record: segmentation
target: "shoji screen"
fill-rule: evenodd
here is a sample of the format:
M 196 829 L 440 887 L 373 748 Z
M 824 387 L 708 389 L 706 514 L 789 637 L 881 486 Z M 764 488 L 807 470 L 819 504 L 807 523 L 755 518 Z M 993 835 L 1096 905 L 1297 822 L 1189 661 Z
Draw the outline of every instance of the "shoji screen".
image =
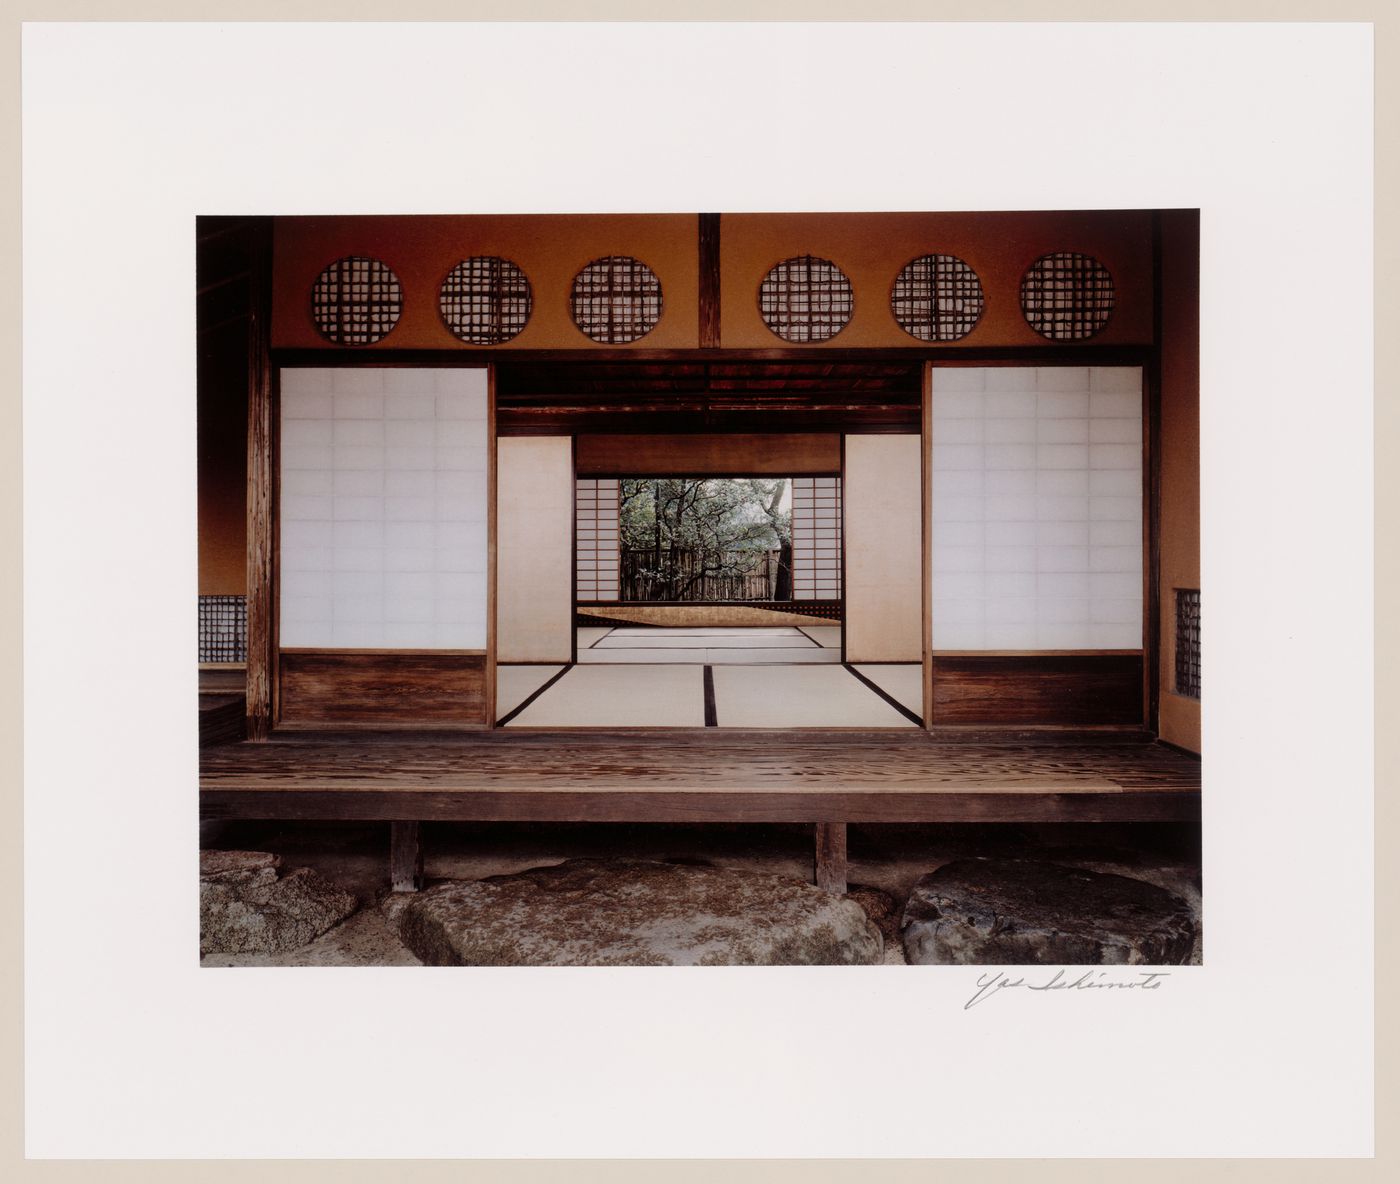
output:
M 619 480 L 615 478 L 581 478 L 576 481 L 576 595 L 580 602 L 617 600 L 619 596 Z
M 487 637 L 487 444 L 488 387 L 485 369 L 354 368 L 332 369 L 292 368 L 281 370 L 280 503 L 280 644 L 282 648 L 485 649 Z
M 1142 646 L 1143 552 L 1141 370 L 1135 367 L 935 367 L 931 378 L 931 547 L 932 640 L 933 650 L 1139 650 Z
M 800 600 L 838 599 L 842 596 L 841 531 L 841 478 L 834 477 L 797 477 L 792 480 L 792 566 L 793 598 Z

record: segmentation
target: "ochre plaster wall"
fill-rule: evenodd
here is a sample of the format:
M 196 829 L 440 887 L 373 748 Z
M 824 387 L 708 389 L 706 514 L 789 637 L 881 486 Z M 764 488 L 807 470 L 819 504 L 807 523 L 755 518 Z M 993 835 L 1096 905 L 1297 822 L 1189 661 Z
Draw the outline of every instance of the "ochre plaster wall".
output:
M 897 274 L 913 258 L 936 253 L 957 255 L 978 273 L 986 300 L 984 315 L 970 334 L 958 342 L 932 348 L 964 346 L 1042 346 L 1050 344 L 1026 323 L 1019 306 L 1020 278 L 1041 254 L 1070 250 L 1094 256 L 1109 269 L 1115 284 L 1115 311 L 1106 328 L 1088 341 L 1094 344 L 1149 344 L 1152 338 L 1152 228 L 1150 211 L 1084 211 L 1078 212 L 1024 212 L 846 214 L 725 214 L 721 221 L 721 346 L 728 348 L 780 348 L 787 345 L 764 325 L 758 310 L 758 286 L 774 264 L 805 253 L 829 259 L 845 272 L 853 287 L 854 309 L 851 321 L 828 344 L 833 348 L 927 346 L 904 331 L 893 318 L 889 297 Z
M 1201 749 L 1201 702 L 1175 694 L 1175 590 L 1200 588 L 1199 371 L 1199 320 L 1197 296 L 1199 277 L 1199 211 L 1163 211 L 1161 215 L 1162 303 L 1161 398 L 1160 633 L 1159 734 L 1163 740 L 1199 753 Z
M 496 609 L 498 662 L 567 662 L 573 658 L 573 567 L 574 482 L 571 437 L 508 437 L 497 441 L 497 580 Z
M 397 325 L 381 342 L 360 348 L 366 351 L 469 348 L 444 325 L 437 306 L 442 279 L 463 259 L 477 255 L 496 255 L 512 261 L 524 271 L 532 285 L 533 309 L 525 329 L 513 340 L 494 349 L 602 349 L 574 325 L 568 307 L 573 278 L 589 262 L 608 255 L 631 255 L 649 266 L 662 282 L 663 312 L 657 327 L 630 346 L 609 348 L 674 349 L 698 346 L 698 217 L 691 215 L 542 215 L 373 217 L 366 216 L 288 217 L 275 220 L 272 344 L 277 347 L 330 347 L 311 321 L 310 298 L 315 280 L 327 265 L 350 254 L 379 258 L 398 275 L 403 291 L 403 312 Z
M 832 260 L 850 277 L 855 294 L 852 322 L 826 344 L 832 348 L 926 346 L 896 325 L 888 300 L 896 274 L 912 259 L 931 252 L 958 255 L 979 274 L 987 306 L 979 325 L 962 341 L 933 347 L 1047 345 L 1025 322 L 1019 307 L 1020 278 L 1036 257 L 1056 251 L 1077 251 L 1097 257 L 1115 277 L 1116 308 L 1107 327 L 1089 341 L 1095 344 L 1148 344 L 1152 337 L 1151 213 L 1143 211 L 838 214 L 724 214 L 721 219 L 720 265 L 721 343 L 724 348 L 782 349 L 789 345 L 766 328 L 758 313 L 758 286 L 770 267 L 786 258 L 810 253 Z M 350 254 L 377 257 L 397 272 L 404 289 L 404 311 L 396 329 L 366 351 L 468 348 L 443 325 L 436 306 L 441 281 L 459 260 L 478 253 L 504 256 L 522 267 L 532 283 L 535 309 L 520 336 L 494 349 L 602 349 L 575 328 L 567 307 L 572 278 L 589 261 L 610 254 L 633 255 L 649 265 L 661 279 L 665 304 L 661 321 L 651 333 L 624 348 L 642 350 L 698 347 L 699 255 L 697 214 L 639 215 L 351 216 L 279 218 L 275 222 L 273 336 L 274 347 L 329 347 L 310 319 L 310 289 L 325 265 Z
M 922 652 L 922 516 L 921 439 L 918 435 L 848 436 L 845 442 L 844 499 L 846 660 L 850 662 L 920 661 Z

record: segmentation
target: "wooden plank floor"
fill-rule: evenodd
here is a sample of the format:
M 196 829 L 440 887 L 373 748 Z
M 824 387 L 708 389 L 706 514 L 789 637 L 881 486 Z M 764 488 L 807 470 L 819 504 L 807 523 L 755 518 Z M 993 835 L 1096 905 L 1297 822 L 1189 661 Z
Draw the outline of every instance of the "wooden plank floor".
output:
M 610 732 L 438 734 L 282 733 L 269 742 L 222 745 L 201 752 L 200 800 L 203 817 L 417 820 L 844 822 L 1187 820 L 1200 818 L 1200 762 L 1158 744 L 1110 742 L 943 743 L 922 733 L 857 733 L 730 732 L 694 729 L 667 733 Z

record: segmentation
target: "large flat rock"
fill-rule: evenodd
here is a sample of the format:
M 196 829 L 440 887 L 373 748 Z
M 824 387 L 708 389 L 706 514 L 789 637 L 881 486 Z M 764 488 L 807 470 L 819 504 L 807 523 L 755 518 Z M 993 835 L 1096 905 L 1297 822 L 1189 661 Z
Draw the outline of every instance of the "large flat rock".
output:
M 358 899 L 310 869 L 301 867 L 279 877 L 280 858 L 268 852 L 201 852 L 200 907 L 200 954 L 277 954 L 302 947 L 356 911 Z
M 911 964 L 1150 964 L 1185 964 L 1191 956 L 1197 929 L 1188 903 L 1157 886 L 1123 876 L 1038 861 L 985 859 L 953 861 L 918 881 L 904 910 L 902 930 L 906 957 Z
M 581 859 L 510 875 L 440 884 L 420 893 L 390 896 L 384 907 L 406 945 L 426 964 L 491 966 L 762 965 L 840 965 L 881 963 L 882 938 L 859 904 L 781 875 L 645 861 Z

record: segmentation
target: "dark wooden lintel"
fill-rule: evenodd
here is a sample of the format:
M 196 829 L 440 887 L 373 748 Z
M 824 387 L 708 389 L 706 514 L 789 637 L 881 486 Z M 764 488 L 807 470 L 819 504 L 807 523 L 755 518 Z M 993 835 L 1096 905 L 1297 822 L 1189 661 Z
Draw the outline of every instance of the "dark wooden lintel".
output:
M 984 347 L 916 344 L 906 347 L 844 348 L 833 346 L 749 349 L 647 349 L 639 346 L 549 350 L 502 347 L 469 347 L 438 349 L 397 349 L 380 345 L 355 348 L 279 348 L 271 353 L 274 366 L 340 367 L 345 366 L 479 366 L 493 362 L 507 369 L 512 365 L 551 363 L 676 363 L 767 362 L 878 363 L 920 366 L 926 358 L 937 364 L 1085 365 L 1145 365 L 1151 354 L 1150 346 L 1111 346 L 1088 344 L 1062 346 Z

